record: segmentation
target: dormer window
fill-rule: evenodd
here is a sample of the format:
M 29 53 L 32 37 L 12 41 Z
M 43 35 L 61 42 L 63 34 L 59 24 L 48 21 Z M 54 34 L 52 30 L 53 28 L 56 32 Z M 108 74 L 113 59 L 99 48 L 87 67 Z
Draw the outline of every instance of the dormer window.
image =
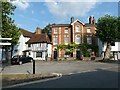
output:
M 78 24 L 76 27 L 76 32 L 80 32 L 80 26 Z

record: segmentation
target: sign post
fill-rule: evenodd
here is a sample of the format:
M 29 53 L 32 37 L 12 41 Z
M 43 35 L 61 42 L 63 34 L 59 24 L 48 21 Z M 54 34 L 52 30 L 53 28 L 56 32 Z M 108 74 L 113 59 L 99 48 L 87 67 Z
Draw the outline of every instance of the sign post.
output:
M 35 60 L 33 60 L 33 74 L 35 74 Z

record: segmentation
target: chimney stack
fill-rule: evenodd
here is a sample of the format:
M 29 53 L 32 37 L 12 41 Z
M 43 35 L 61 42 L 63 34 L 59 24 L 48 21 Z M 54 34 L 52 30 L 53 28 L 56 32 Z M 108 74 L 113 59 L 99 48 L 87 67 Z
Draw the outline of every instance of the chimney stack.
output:
M 41 34 L 41 29 L 38 27 L 37 26 L 35 33 L 36 34 Z
M 91 15 L 89 18 L 89 24 L 92 24 L 93 18 Z
M 92 24 L 94 24 L 95 26 L 96 22 L 96 21 L 94 17 L 93 18 Z
M 75 22 L 74 21 L 74 17 L 72 15 L 71 19 L 71 23 Z

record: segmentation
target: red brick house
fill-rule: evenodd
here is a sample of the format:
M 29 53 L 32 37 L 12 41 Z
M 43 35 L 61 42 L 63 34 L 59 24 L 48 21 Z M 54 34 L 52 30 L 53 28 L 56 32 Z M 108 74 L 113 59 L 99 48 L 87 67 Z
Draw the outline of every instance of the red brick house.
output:
M 81 20 L 74 20 L 74 17 L 71 17 L 71 21 L 70 24 L 56 24 L 52 26 L 52 44 L 53 42 L 52 49 L 52 54 L 54 57 L 55 59 L 56 55 L 56 52 L 55 52 L 57 48 L 58 45 L 61 44 L 67 44 L 73 42 L 75 42 L 77 44 L 85 43 L 89 44 L 96 45 L 96 41 L 97 42 L 95 37 L 95 33 L 96 27 L 95 29 L 96 24 L 95 26 L 96 20 L 93 18 L 95 17 L 90 16 L 89 19 L 89 23 L 85 23 L 80 21 Z M 66 50 L 58 50 L 57 53 L 57 57 L 64 57 Z M 76 49 L 73 53 L 73 57 L 76 57 L 76 54 L 80 52 L 76 52 L 78 51 Z

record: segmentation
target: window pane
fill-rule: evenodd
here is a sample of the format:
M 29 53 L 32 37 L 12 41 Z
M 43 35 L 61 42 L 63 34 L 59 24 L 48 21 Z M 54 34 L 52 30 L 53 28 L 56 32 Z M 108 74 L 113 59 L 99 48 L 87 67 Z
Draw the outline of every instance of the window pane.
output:
M 87 33 L 91 33 L 91 29 L 87 29 Z
M 76 36 L 76 44 L 80 44 L 80 36 Z
M 56 28 L 54 28 L 54 34 L 58 34 L 58 29 Z
M 36 52 L 36 57 L 42 57 L 42 52 Z
M 65 28 L 65 32 L 63 33 L 68 33 L 68 28 Z
M 80 26 L 76 26 L 76 32 L 80 32 Z
M 67 44 L 68 44 L 68 37 L 64 37 L 64 43 Z
M 58 38 L 56 37 L 53 38 L 53 43 L 54 45 L 58 43 Z
M 87 37 L 87 42 L 88 44 L 92 44 L 92 42 L 91 37 Z

